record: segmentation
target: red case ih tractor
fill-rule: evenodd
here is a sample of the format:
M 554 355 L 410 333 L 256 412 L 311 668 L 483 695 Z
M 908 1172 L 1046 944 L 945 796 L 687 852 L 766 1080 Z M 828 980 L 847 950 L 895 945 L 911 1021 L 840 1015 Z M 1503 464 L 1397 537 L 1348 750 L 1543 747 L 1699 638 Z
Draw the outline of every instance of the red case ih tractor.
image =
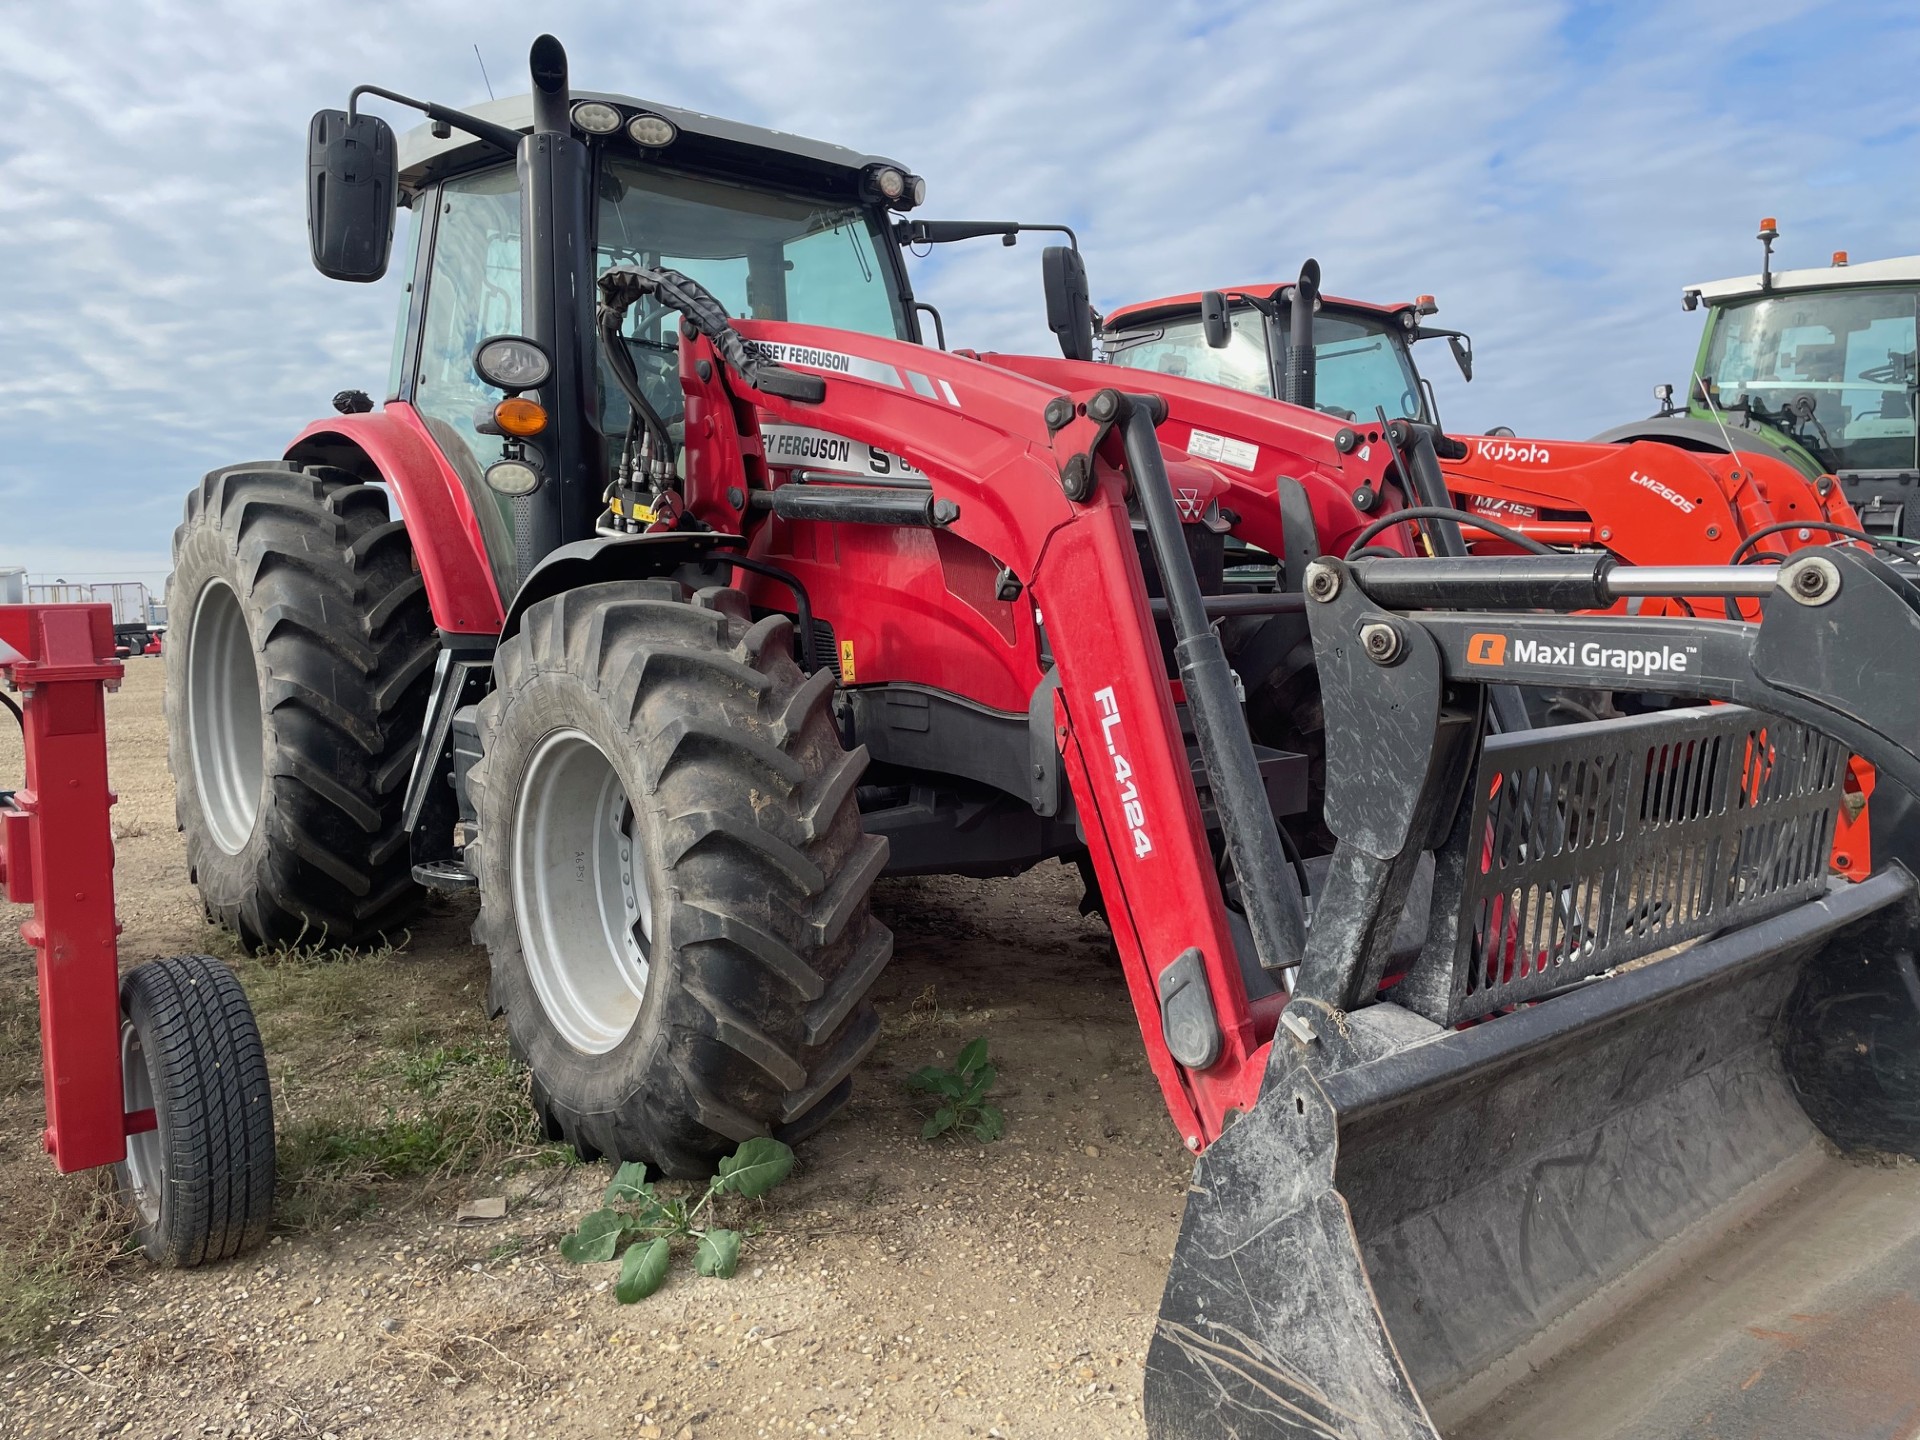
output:
M 1482 1409 L 1518 1362 L 1661 1273 L 1660 1259 L 1838 1146 L 1917 1149 L 1911 877 L 1897 869 L 1836 887 L 1826 865 L 1848 752 L 1920 784 L 1920 719 L 1909 702 L 1920 594 L 1872 557 L 1834 549 L 1767 566 L 1658 568 L 1581 555 L 1414 557 L 1408 525 L 1451 539 L 1429 426 L 1373 426 L 1183 380 L 1131 395 L 1093 354 L 1084 268 L 1072 243 L 1045 252 L 1047 308 L 1064 358 L 977 356 L 922 344 L 902 245 L 1025 228 L 906 220 L 924 186 L 898 163 L 616 95 L 571 93 L 560 45 L 543 36 L 532 51 L 533 95 L 468 114 L 378 91 L 433 122 L 403 141 L 356 103 L 313 120 L 309 216 L 318 267 L 345 281 L 384 273 L 397 201 L 420 217 L 397 372 L 385 405 L 347 393 L 278 460 L 215 471 L 188 500 L 169 597 L 173 758 L 189 851 L 207 904 L 254 943 L 317 928 L 346 943 L 398 922 L 424 886 L 477 887 L 493 993 L 549 1128 L 581 1149 L 691 1175 L 748 1135 L 804 1136 L 833 1115 L 878 1030 L 867 993 L 892 948 L 867 896 L 884 870 L 1011 874 L 1051 857 L 1084 860 L 1103 898 L 1153 1071 L 1199 1167 L 1147 1370 L 1148 1421 L 1156 1436 L 1433 1436 L 1433 1404 Z M 1728 703 L 1543 730 L 1512 723 L 1521 690 L 1579 678 Z M 1305 646 L 1319 680 L 1321 762 L 1249 718 L 1257 678 Z M 1564 614 L 1677 595 L 1757 601 L 1760 620 Z M 1208 433 L 1257 463 L 1195 459 Z M 1911 1274 L 1916 1248 L 1893 1245 L 1880 1271 Z

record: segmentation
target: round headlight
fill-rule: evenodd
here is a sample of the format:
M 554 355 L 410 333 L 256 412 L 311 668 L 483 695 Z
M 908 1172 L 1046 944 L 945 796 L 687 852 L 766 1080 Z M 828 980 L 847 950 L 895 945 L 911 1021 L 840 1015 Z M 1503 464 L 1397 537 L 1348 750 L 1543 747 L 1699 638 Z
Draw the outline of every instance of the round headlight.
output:
M 637 144 L 650 148 L 660 148 L 671 144 L 677 136 L 677 128 L 662 116 L 651 114 L 640 114 L 633 117 L 627 125 L 628 134 Z
M 925 179 L 916 175 L 909 177 L 910 187 L 911 204 L 916 208 L 925 203 L 927 192 L 927 183 Z
M 596 101 L 582 101 L 572 106 L 571 115 L 573 123 L 581 130 L 594 134 L 609 134 L 619 130 L 621 123 L 621 115 L 618 109 L 605 103 Z
M 487 485 L 498 493 L 510 496 L 525 496 L 537 489 L 541 481 L 540 473 L 522 460 L 504 459 L 494 463 L 485 471 L 484 478 Z
M 908 177 L 901 171 L 892 167 L 881 167 L 874 174 L 874 183 L 881 196 L 889 201 L 896 201 L 902 198 L 907 191 Z
M 476 349 L 473 362 L 476 373 L 488 384 L 511 393 L 532 389 L 544 384 L 551 374 L 551 361 L 542 347 L 534 341 L 524 337 L 507 335 L 487 338 Z

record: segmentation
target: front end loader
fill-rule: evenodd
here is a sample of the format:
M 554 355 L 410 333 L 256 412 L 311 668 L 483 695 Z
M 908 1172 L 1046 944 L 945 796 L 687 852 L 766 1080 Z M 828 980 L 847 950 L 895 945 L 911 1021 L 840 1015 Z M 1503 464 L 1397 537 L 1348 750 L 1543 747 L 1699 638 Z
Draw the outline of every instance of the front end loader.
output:
M 255 943 L 294 923 L 364 935 L 430 887 L 477 890 L 491 991 L 549 1129 L 581 1150 L 689 1176 L 754 1134 L 798 1141 L 833 1117 L 878 1029 L 867 993 L 892 951 L 867 895 L 883 871 L 1012 874 L 1053 857 L 1083 864 L 1098 886 L 1154 1077 L 1198 1169 L 1147 1369 L 1155 1436 L 1402 1436 L 1479 1433 L 1537 1398 L 1523 1379 L 1558 1354 L 1574 1385 L 1661 1407 L 1648 1433 L 1678 1433 L 1722 1402 L 1699 1365 L 1684 1383 L 1609 1388 L 1597 1317 L 1689 1343 L 1806 1325 L 1809 1348 L 1878 1323 L 1916 1263 L 1912 1170 L 1865 1171 L 1826 1152 L 1920 1150 L 1911 877 L 1897 867 L 1848 887 L 1827 874 L 1848 753 L 1920 784 L 1920 723 L 1903 690 L 1920 651 L 1920 601 L 1897 572 L 1842 550 L 1757 566 L 1630 567 L 1604 555 L 1455 555 L 1431 504 L 1435 432 L 1357 423 L 1183 379 L 1133 394 L 1097 365 L 1075 237 L 1042 257 L 1059 358 L 976 355 L 924 344 L 902 256 L 925 185 L 899 163 L 618 95 L 572 93 L 561 46 L 542 36 L 530 56 L 534 95 L 470 114 L 363 88 L 434 122 L 403 141 L 364 111 L 322 111 L 311 132 L 309 229 L 322 272 L 365 281 L 385 270 L 396 197 L 421 217 L 397 380 L 384 405 L 350 391 L 278 461 L 214 472 L 189 501 L 170 593 L 174 766 L 201 893 Z M 1663 1287 L 1710 1238 L 1733 1244 L 1800 1183 L 1852 1237 L 1821 1274 L 1717 1310 Z M 1539 731 L 1509 722 L 1524 692 L 1579 677 L 1720 704 Z M 1801 1433 L 1825 1433 L 1788 1364 L 1725 1387 Z M 1757 618 L 1578 615 L 1678 595 L 1758 606 Z M 1899 1391 L 1900 1360 L 1827 1348 L 1839 1384 Z M 1253 682 L 1293 674 L 1302 648 L 1317 685 L 1305 711 Z M 1256 452 L 1245 472 L 1193 459 L 1202 434 Z M 945 221 L 946 238 L 1007 229 Z

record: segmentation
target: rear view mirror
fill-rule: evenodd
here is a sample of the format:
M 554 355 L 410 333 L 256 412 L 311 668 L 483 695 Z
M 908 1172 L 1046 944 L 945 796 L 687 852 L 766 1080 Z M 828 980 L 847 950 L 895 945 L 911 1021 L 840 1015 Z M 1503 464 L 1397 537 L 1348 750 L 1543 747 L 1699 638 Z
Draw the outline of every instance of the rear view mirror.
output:
M 1084 262 L 1075 248 L 1056 245 L 1043 250 L 1043 281 L 1046 299 L 1047 324 L 1059 343 L 1063 355 L 1070 360 L 1089 361 L 1093 358 L 1093 326 L 1088 283 Z
M 1464 380 L 1471 382 L 1473 376 L 1473 358 L 1470 340 L 1458 335 L 1449 335 L 1448 340 L 1450 350 Z
M 331 279 L 365 283 L 379 280 L 386 272 L 393 238 L 398 180 L 397 153 L 392 128 L 379 117 L 367 113 L 351 117 L 343 110 L 321 110 L 312 117 L 309 133 L 307 198 L 311 253 L 316 269 Z
M 1224 349 L 1230 344 L 1232 333 L 1228 302 L 1223 292 L 1210 290 L 1203 293 L 1201 309 L 1205 342 L 1212 349 Z

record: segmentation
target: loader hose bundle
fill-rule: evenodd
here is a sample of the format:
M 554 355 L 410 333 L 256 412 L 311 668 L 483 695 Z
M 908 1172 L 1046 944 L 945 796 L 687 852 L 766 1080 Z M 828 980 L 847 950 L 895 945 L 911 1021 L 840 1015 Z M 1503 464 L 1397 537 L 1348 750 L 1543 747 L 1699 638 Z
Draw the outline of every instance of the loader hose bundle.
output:
M 629 386 L 620 369 L 623 360 L 628 377 L 633 374 L 631 358 L 617 341 L 620 324 L 631 305 L 643 296 L 656 296 L 666 308 L 680 314 L 695 333 L 708 338 L 727 365 L 753 388 L 769 395 L 815 404 L 824 397 L 824 380 L 794 371 L 759 356 L 733 327 L 727 309 L 702 284 L 675 270 L 621 265 L 603 273 L 598 282 L 601 295 L 599 322 L 604 341 L 623 391 Z M 649 423 L 658 423 L 658 415 L 646 406 Z M 637 399 L 637 377 L 628 399 Z M 663 426 L 655 444 L 665 440 Z

